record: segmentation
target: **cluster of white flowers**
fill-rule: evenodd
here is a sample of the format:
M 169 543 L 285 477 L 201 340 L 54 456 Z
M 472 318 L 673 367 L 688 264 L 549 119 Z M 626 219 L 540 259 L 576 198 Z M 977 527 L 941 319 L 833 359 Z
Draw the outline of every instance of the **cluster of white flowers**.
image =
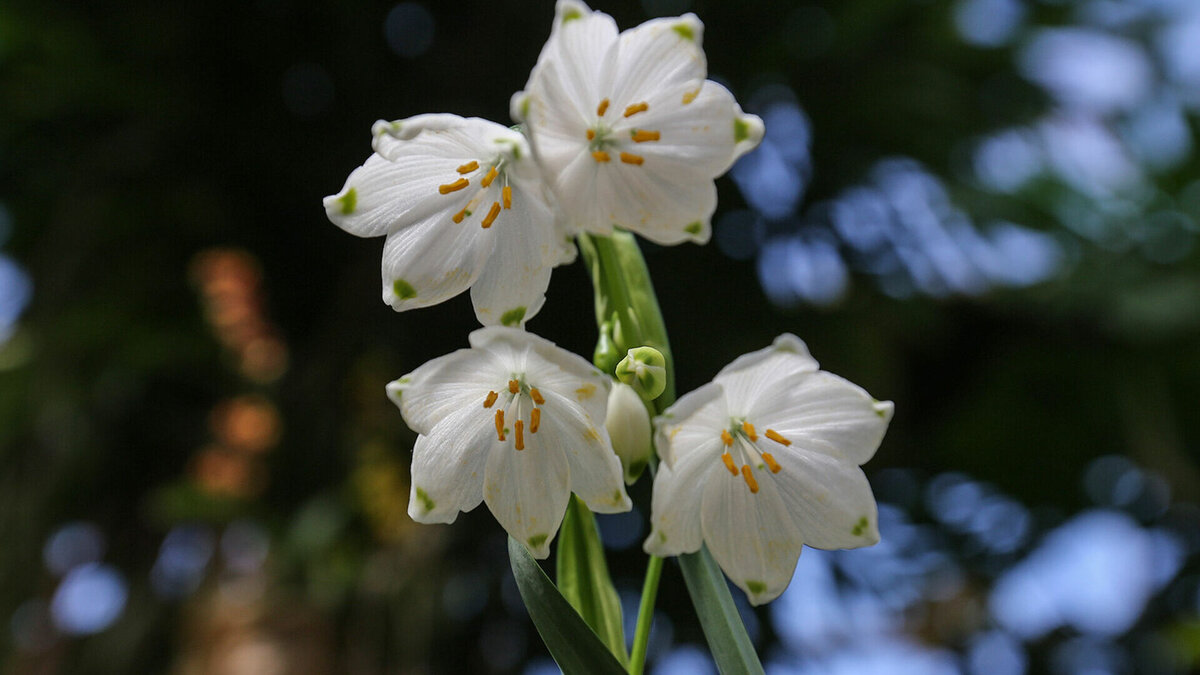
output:
M 398 311 L 440 303 L 470 288 L 476 317 L 485 327 L 471 334 L 469 348 L 435 359 L 389 385 L 387 391 L 419 438 L 414 449 L 409 514 L 420 522 L 447 523 L 484 501 L 503 527 L 540 559 L 547 556 L 572 491 L 595 512 L 618 512 L 632 507 L 623 484 L 638 472 L 623 472 L 609 433 L 621 446 L 648 445 L 649 429 L 623 429 L 607 417 L 612 379 L 582 359 L 522 329 L 542 307 L 552 268 L 575 259 L 574 237 L 582 232 L 608 236 L 618 226 L 661 244 L 708 241 L 716 197 L 714 180 L 762 139 L 760 118 L 743 112 L 727 89 L 708 79 L 700 21 L 693 15 L 651 21 L 619 33 L 612 18 L 575 0 L 559 0 L 551 34 L 524 88 L 511 99 L 515 129 L 480 119 L 437 113 L 373 125 L 373 153 L 324 204 L 330 221 L 358 237 L 384 236 L 382 299 Z M 891 415 L 891 406 L 817 367 L 798 338 L 782 335 L 770 349 L 740 357 L 706 387 L 686 395 L 654 422 L 661 465 L 654 482 L 652 532 L 644 548 L 656 556 L 693 552 L 706 541 L 722 567 L 756 604 L 774 598 L 786 587 L 803 543 L 821 547 L 857 547 L 877 540 L 874 499 L 859 466 L 873 455 Z

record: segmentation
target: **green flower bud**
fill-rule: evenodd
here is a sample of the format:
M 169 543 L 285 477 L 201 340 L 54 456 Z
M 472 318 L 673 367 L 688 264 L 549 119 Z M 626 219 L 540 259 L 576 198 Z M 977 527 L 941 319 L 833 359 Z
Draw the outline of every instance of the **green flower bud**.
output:
M 606 427 L 614 449 L 622 464 L 626 485 L 632 485 L 647 466 L 651 450 L 651 423 L 647 409 L 639 396 L 632 387 L 616 381 L 610 390 L 607 407 Z
M 614 343 L 611 336 L 612 328 L 610 323 L 606 322 L 601 326 L 596 347 L 593 356 L 593 364 L 603 372 L 612 373 L 620 357 L 620 352 Z
M 651 401 L 661 395 L 666 386 L 666 362 L 662 353 L 651 347 L 643 346 L 629 349 L 626 356 L 615 367 L 615 375 L 622 382 L 630 386 L 647 401 Z

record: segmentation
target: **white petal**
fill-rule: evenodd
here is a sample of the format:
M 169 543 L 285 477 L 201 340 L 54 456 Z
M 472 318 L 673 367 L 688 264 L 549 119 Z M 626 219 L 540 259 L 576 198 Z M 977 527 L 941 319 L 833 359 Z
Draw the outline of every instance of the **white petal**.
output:
M 549 453 L 562 453 L 567 459 L 570 471 L 570 490 L 579 496 L 593 512 L 610 513 L 627 511 L 633 506 L 625 491 L 620 461 L 612 447 L 602 418 L 592 418 L 575 400 L 563 396 L 553 389 L 542 391 L 546 403 L 541 406 L 541 424 L 537 434 L 525 433 L 527 449 Z
M 511 435 L 507 441 L 494 444 L 487 459 L 483 491 L 484 498 L 495 517 L 508 533 L 527 547 L 535 558 L 544 559 L 549 555 L 549 545 L 557 532 L 565 511 L 570 492 L 568 463 L 562 452 L 548 449 L 535 452 L 530 449 L 516 451 Z
M 599 216 L 602 222 L 622 227 L 663 245 L 672 245 L 685 241 L 706 242 L 710 233 L 709 221 L 717 203 L 716 186 L 710 178 L 689 178 L 684 174 L 671 171 L 647 156 L 641 166 L 614 161 L 598 165 L 594 180 Z
M 741 112 L 731 93 L 720 84 L 710 81 L 695 80 L 676 87 L 659 90 L 648 99 L 649 110 L 628 120 L 639 128 L 660 131 L 659 141 L 636 144 L 636 152 L 645 155 L 649 163 L 652 158 L 662 169 L 684 176 L 713 179 L 728 170 L 737 155 L 736 121 Z M 685 96 L 690 103 L 683 103 Z
M 481 160 L 495 153 L 495 139 L 520 135 L 499 124 L 478 118 L 465 118 L 450 114 L 424 114 L 404 119 L 390 122 L 379 120 L 372 127 L 373 149 L 383 157 L 394 160 L 400 157 L 417 155 Z
M 494 428 L 488 422 L 487 417 L 472 409 L 458 411 L 442 420 L 428 435 L 420 434 L 414 447 L 408 513 L 414 520 L 424 523 L 449 523 L 454 521 L 460 511 L 470 511 L 483 500 L 482 489 L 486 459 L 496 438 Z
M 760 404 L 753 410 L 753 417 L 760 426 L 769 427 L 798 445 L 815 449 L 835 448 L 839 456 L 857 465 L 864 464 L 873 456 L 883 437 L 891 417 L 892 407 L 891 402 L 877 402 L 862 388 L 836 375 L 822 371 L 801 377 L 782 394 L 772 399 L 760 398 Z
M 647 553 L 662 557 L 694 552 L 699 549 L 703 541 L 701 526 L 701 505 L 704 492 L 700 487 L 710 480 L 722 480 L 721 472 L 728 475 L 724 465 L 697 454 L 689 455 L 677 462 L 674 469 L 665 463 L 660 464 L 654 479 L 651 510 L 651 532 L 642 546 Z
M 733 582 L 745 591 L 752 604 L 759 605 L 774 599 L 788 586 L 795 568 L 803 542 L 784 503 L 784 498 L 765 472 L 757 472 L 759 492 L 752 493 L 741 475 L 733 476 L 722 468 L 725 474 L 710 473 L 704 488 L 701 519 L 704 539 L 717 562 Z
M 592 420 L 598 420 L 601 425 L 605 419 L 607 400 L 611 380 L 582 357 L 557 347 L 554 343 L 531 333 L 512 328 L 494 326 L 473 331 L 468 338 L 473 348 L 485 350 L 494 356 L 495 360 L 516 373 L 525 373 L 528 382 L 545 393 L 550 390 L 581 407 Z
M 550 208 L 528 192 L 513 190 L 512 209 L 502 209 L 491 227 L 495 232 L 496 245 L 481 274 L 472 286 L 471 294 L 477 319 L 484 325 L 501 324 L 520 327 L 537 313 L 544 302 L 552 267 L 562 256 L 559 239 L 553 224 L 554 215 Z
M 506 377 L 506 373 L 499 372 L 494 362 L 478 351 L 463 349 L 429 361 L 407 375 L 388 384 L 386 389 L 389 397 L 400 409 L 408 426 L 420 434 L 428 434 L 442 420 L 460 410 L 481 408 L 490 388 Z
M 771 346 L 740 356 L 720 371 L 713 381 L 723 384 L 729 402 L 731 415 L 746 416 L 760 405 L 759 400 L 767 401 L 776 396 L 799 377 L 817 371 L 819 365 L 811 356 L 802 340 L 790 334 L 783 334 L 776 338 Z
M 439 213 L 417 224 L 389 235 L 385 242 L 382 264 L 383 300 L 399 311 L 440 303 L 466 290 L 478 277 L 495 244 L 494 236 L 479 226 L 478 211 L 460 223 L 454 223 L 449 212 Z
M 815 548 L 828 549 L 854 548 L 872 545 L 879 540 L 876 503 L 869 484 L 861 469 L 849 463 L 839 461 L 832 456 L 833 450 L 810 451 L 794 446 L 773 454 L 782 469 L 772 476 L 805 543 Z
M 422 221 L 439 212 L 453 213 L 459 208 L 458 201 L 466 202 L 461 195 L 440 195 L 438 185 L 451 183 L 456 167 L 463 163 L 463 158 L 417 155 L 390 161 L 374 153 L 365 163 L 350 174 L 341 192 L 323 199 L 327 215 L 332 222 L 351 234 L 363 237 L 380 236 Z
M 644 100 L 648 94 L 688 81 L 704 79 L 707 73 L 705 56 L 700 46 L 704 26 L 693 13 L 679 17 L 654 19 L 624 32 L 620 36 L 612 96 L 613 103 L 625 106 Z
M 615 22 L 606 14 L 589 10 L 583 3 L 560 2 L 551 37 L 544 47 L 526 90 L 536 92 L 548 76 L 544 69 L 550 62 L 557 66 L 557 76 L 572 101 L 572 106 L 577 112 L 593 111 L 602 98 L 609 95 L 612 73 L 608 63 L 613 59 L 610 55 L 617 47 L 618 34 Z
M 708 447 L 713 443 L 721 444 L 720 431 L 728 427 L 730 421 L 723 389 L 719 383 L 712 382 L 684 395 L 654 420 L 656 449 L 661 459 L 672 466 L 691 453 L 711 453 L 714 448 Z M 723 452 L 718 449 L 716 456 Z

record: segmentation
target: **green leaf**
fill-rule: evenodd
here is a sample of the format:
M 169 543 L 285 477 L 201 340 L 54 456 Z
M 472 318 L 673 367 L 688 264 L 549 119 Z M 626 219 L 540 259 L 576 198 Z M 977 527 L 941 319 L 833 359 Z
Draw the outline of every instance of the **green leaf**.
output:
M 746 632 L 722 572 L 706 548 L 702 547 L 697 553 L 683 555 L 678 558 L 688 590 L 716 665 L 722 674 L 741 673 L 764 673 L 763 669 L 755 650 Z
M 559 591 L 605 644 L 623 666 L 627 666 L 628 658 L 626 653 L 620 601 L 608 572 L 603 549 L 593 514 L 578 496 L 572 495 L 557 539 L 557 561 L 556 578 Z
M 524 546 L 510 537 L 509 542 L 510 561 L 517 585 L 530 617 L 553 658 L 566 675 L 627 675 L 625 670 L 605 645 L 559 592 Z

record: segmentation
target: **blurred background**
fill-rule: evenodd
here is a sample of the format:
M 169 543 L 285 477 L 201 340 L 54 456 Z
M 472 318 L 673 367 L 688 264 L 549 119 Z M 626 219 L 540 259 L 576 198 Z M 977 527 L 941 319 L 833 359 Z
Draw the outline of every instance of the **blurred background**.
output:
M 555 673 L 512 584 L 502 531 L 483 508 L 448 526 L 417 526 L 405 515 L 412 434 L 382 392 L 385 383 L 465 343 L 476 322 L 467 299 L 399 315 L 379 301 L 380 240 L 357 240 L 326 222 L 321 204 L 369 154 L 370 123 L 432 111 L 507 121 L 508 95 L 522 87 L 551 25 L 551 1 L 199 2 L 9 0 L 0 7 L 0 586 L 0 673 L 350 674 Z M 1184 0 L 611 0 L 598 4 L 626 29 L 650 17 L 696 11 L 705 23 L 710 73 L 767 123 L 766 141 L 719 182 L 721 200 L 709 246 L 645 247 L 676 353 L 680 392 L 704 384 L 728 361 L 788 330 L 803 337 L 823 366 L 896 403 L 895 422 L 867 471 L 880 502 L 881 544 L 854 552 L 804 551 L 791 588 L 776 602 L 753 611 L 734 593 L 770 674 L 1188 673 L 1200 669 L 1200 261 L 1196 248 L 1200 214 L 1200 2 Z M 666 565 L 649 655 L 653 674 L 714 672 L 677 568 Z M 528 328 L 588 356 L 595 340 L 589 282 L 579 263 L 555 271 L 546 306 Z M 643 574 L 644 511 L 599 519 L 630 623 Z M 647 504 L 645 479 L 632 492 Z

